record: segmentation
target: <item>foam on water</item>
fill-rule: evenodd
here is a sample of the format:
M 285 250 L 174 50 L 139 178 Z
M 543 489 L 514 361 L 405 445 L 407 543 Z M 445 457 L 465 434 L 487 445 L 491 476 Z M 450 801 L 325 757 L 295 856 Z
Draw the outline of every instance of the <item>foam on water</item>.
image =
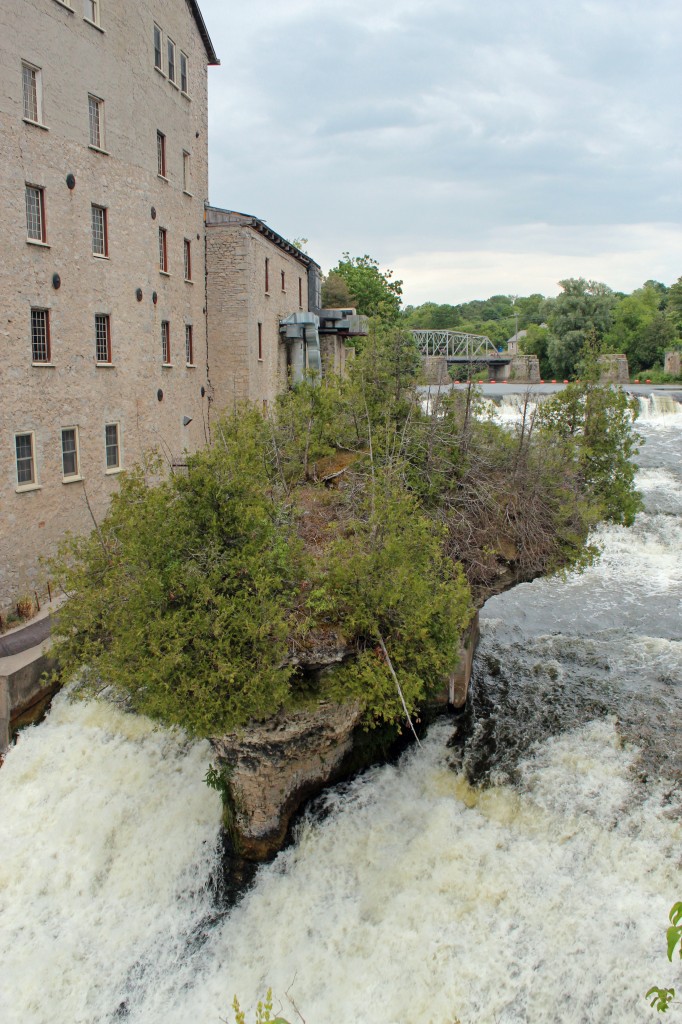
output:
M 645 1021 L 651 1018 L 643 994 L 652 983 L 670 983 L 662 940 L 666 910 L 678 893 L 680 824 L 666 818 L 656 791 L 646 804 L 630 800 L 635 749 L 623 748 L 610 719 L 543 743 L 522 766 L 520 786 L 475 790 L 448 767 L 447 724 L 433 727 L 422 750 L 411 751 L 398 766 L 380 768 L 327 795 L 328 816 L 305 821 L 297 844 L 260 873 L 256 886 L 222 923 L 206 933 L 206 892 L 218 817 L 215 796 L 200 782 L 206 753 L 100 706 L 59 704 L 54 721 L 23 739 L 2 770 L 3 829 L 9 838 L 2 857 L 4 1020 L 8 1024 L 75 1024 L 121 1020 L 134 1024 L 218 1024 L 235 992 L 250 1005 L 271 985 L 289 1019 L 296 1017 L 287 992 L 310 1024 L 444 1024 L 458 1015 L 463 1024 L 478 1022 Z M 188 937 L 204 929 L 200 957 L 188 952 Z
M 220 798 L 202 782 L 208 759 L 208 744 L 186 745 L 181 736 L 154 727 L 146 718 L 123 714 L 104 702 L 71 703 L 61 694 L 44 725 L 24 731 L 0 772 L 0 957 L 3 979 L 0 989 L 0 1019 L 6 1024 L 84 1024 L 107 1020 L 149 972 L 172 970 L 197 922 L 211 910 L 210 873 L 214 869 L 220 814 Z

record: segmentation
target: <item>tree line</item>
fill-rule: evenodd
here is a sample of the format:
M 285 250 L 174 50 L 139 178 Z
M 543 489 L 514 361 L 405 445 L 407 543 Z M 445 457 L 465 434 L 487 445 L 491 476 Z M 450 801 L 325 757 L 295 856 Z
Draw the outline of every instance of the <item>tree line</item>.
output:
M 662 374 L 665 351 L 682 349 L 682 276 L 671 286 L 650 279 L 630 294 L 612 290 L 607 284 L 582 278 L 568 278 L 559 282 L 561 291 L 555 298 L 536 293 L 529 296 L 495 295 L 487 299 L 455 304 L 427 302 L 418 306 L 402 305 L 402 281 L 394 279 L 392 271 L 383 271 L 371 256 L 354 257 L 345 252 L 336 266 L 330 270 L 323 283 L 323 304 L 329 306 L 354 306 L 361 313 L 411 329 L 451 330 L 488 336 L 501 349 L 517 334 L 520 352 L 537 355 L 542 377 L 573 378 L 582 374 L 585 361 L 600 353 L 625 353 L 633 376 L 648 370 Z

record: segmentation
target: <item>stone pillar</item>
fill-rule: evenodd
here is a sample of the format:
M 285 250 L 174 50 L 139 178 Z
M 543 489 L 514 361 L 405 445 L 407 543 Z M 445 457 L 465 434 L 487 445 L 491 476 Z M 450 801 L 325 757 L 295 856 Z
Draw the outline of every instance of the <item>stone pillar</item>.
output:
M 598 361 L 600 373 L 600 381 L 603 383 L 610 383 L 621 384 L 629 382 L 629 370 L 627 358 L 624 354 L 605 354 L 598 357 Z
M 676 376 L 682 375 L 682 353 L 679 351 L 671 351 L 665 353 L 664 362 L 664 372 Z
M 442 356 L 424 356 L 422 362 L 425 383 L 437 385 L 450 383 L 450 379 L 448 370 L 447 359 Z
M 521 383 L 539 383 L 540 377 L 539 361 L 537 355 L 517 355 L 512 358 L 508 380 Z

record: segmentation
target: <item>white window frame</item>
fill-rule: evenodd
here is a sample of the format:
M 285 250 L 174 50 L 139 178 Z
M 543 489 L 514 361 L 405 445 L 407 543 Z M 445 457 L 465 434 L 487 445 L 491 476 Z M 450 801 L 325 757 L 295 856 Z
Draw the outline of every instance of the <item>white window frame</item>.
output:
M 79 440 L 79 430 L 77 424 L 60 428 L 60 434 L 62 458 L 62 480 L 66 483 L 83 479 L 80 471 L 81 465 L 80 461 Z M 73 438 L 74 448 L 67 451 L 64 446 L 66 432 L 73 432 Z M 67 473 L 65 459 L 67 455 L 74 455 L 74 472 Z
M 183 95 L 189 96 L 189 59 L 186 53 L 181 50 L 180 53 L 180 88 Z
M 177 73 L 178 69 L 176 57 L 177 51 L 175 42 L 167 35 L 166 40 L 167 72 L 168 79 L 172 84 L 177 86 Z
M 47 245 L 45 198 L 45 188 L 41 186 L 26 182 L 25 187 L 26 215 L 27 241 L 33 244 Z M 31 224 L 36 208 L 35 204 L 31 209 L 29 202 L 29 193 L 37 193 L 38 234 L 31 234 L 32 226 Z
M 84 20 L 97 27 L 100 27 L 100 4 L 99 0 L 83 0 L 84 16 Z
M 88 125 L 89 147 L 101 151 L 105 151 L 105 132 L 104 109 L 104 100 L 94 94 L 88 94 Z M 96 111 L 96 122 L 93 116 L 93 111 Z M 93 131 L 94 126 L 96 129 L 96 135 Z
M 16 491 L 19 492 L 38 489 L 40 486 L 38 477 L 35 442 L 35 432 L 32 430 L 25 430 L 21 431 L 16 431 L 14 435 L 14 454 L 15 470 L 17 482 Z M 31 476 L 30 480 L 20 480 L 20 470 L 19 466 L 20 458 L 17 446 L 18 439 L 27 437 L 30 439 L 30 464 Z M 26 461 L 26 457 L 22 455 L 22 461 Z
M 194 349 L 193 328 L 193 324 L 185 324 L 185 344 L 186 366 L 191 367 L 195 366 L 194 359 Z
M 97 365 L 112 365 L 111 315 L 107 313 L 95 313 L 95 357 Z M 99 325 L 98 321 L 103 321 L 106 335 L 106 358 L 100 358 L 100 351 L 99 347 L 101 339 L 99 335 Z
M 22 73 L 22 91 L 23 121 L 44 127 L 44 120 L 42 96 L 42 69 L 23 59 L 21 63 Z M 27 77 L 26 72 L 30 72 L 30 84 L 31 90 L 29 97 L 27 86 Z
M 160 273 L 169 274 L 168 245 L 168 233 L 167 229 L 163 227 L 159 227 L 159 269 Z
M 93 256 L 100 258 L 109 258 L 108 217 L 108 208 L 94 203 L 91 206 L 91 234 L 92 250 Z M 98 246 L 100 234 L 102 239 L 101 246 L 101 252 Z
M 184 277 L 184 281 L 188 283 L 193 283 L 192 272 L 192 264 L 191 239 L 185 238 L 183 241 L 183 257 Z
M 157 129 L 157 176 L 167 181 L 167 160 L 166 137 L 164 133 Z
M 170 320 L 161 320 L 161 327 L 162 359 L 162 366 L 171 366 L 170 327 Z
M 163 32 L 159 25 L 154 22 L 153 35 L 154 63 L 154 68 L 164 75 L 163 66 Z M 156 44 L 157 40 L 157 32 L 158 34 L 158 50 Z M 157 61 L 157 52 L 158 54 L 158 64 Z
M 122 471 L 122 458 L 121 439 L 120 422 L 105 423 L 105 474 L 114 474 Z M 109 444 L 107 431 L 114 427 L 116 434 L 116 442 L 115 446 Z M 115 464 L 109 464 L 109 452 L 115 447 L 117 459 Z
M 30 320 L 31 334 L 31 351 L 32 365 L 36 366 L 47 365 L 52 365 L 51 359 L 52 355 L 51 348 L 50 309 L 43 307 L 31 307 L 31 316 Z M 34 319 L 34 314 L 41 314 L 44 327 L 44 336 L 37 338 L 36 331 L 37 324 Z M 44 346 L 45 358 L 37 357 L 36 340 L 40 344 Z

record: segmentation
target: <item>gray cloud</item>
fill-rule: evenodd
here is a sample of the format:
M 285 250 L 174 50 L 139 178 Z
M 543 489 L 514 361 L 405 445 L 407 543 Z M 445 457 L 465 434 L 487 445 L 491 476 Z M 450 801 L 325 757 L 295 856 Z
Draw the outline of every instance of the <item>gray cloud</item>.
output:
M 682 81 L 677 45 L 682 33 L 682 13 L 677 0 L 654 0 L 647 6 L 625 0 L 557 0 L 552 5 L 536 0 L 462 0 L 455 2 L 396 0 L 388 8 L 374 0 L 284 0 L 277 8 L 258 0 L 238 10 L 217 0 L 202 0 L 202 9 L 223 67 L 210 70 L 211 201 L 260 214 L 284 234 L 308 235 L 312 254 L 334 263 L 342 251 L 369 252 L 388 265 L 416 254 L 486 250 L 500 229 L 522 232 L 529 223 L 547 224 L 560 247 L 564 227 L 583 228 L 587 245 L 590 226 L 600 225 L 623 243 L 622 225 L 680 225 L 682 213 L 678 182 L 682 161 L 680 97 Z M 668 276 L 673 281 L 682 271 L 671 250 Z M 613 281 L 614 287 L 633 288 L 638 281 Z M 525 291 L 539 290 L 530 279 Z

